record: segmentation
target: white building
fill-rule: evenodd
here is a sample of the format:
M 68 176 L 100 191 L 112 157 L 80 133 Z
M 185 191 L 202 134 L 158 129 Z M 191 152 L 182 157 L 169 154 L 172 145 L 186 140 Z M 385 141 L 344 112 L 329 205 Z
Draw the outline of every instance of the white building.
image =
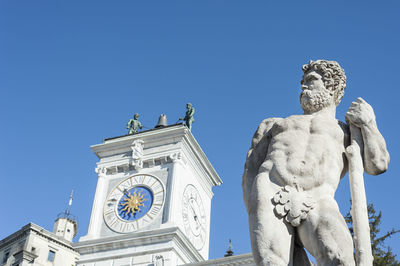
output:
M 48 231 L 32 223 L 29 223 L 16 232 L 0 241 L 0 265 L 24 266 L 39 265 L 48 266 L 46 265 L 68 266 L 75 265 L 79 258 L 79 254 L 74 249 L 71 242 L 62 237 Z
M 107 139 L 103 143 L 90 147 L 99 159 L 96 170 L 98 177 L 87 236 L 80 237 L 79 242 L 71 244 L 68 240 L 72 240 L 71 233 L 76 233 L 76 226 L 69 220 L 56 221 L 54 232 L 60 236 L 56 236 L 42 229 L 46 234 L 52 236 L 64 244 L 63 252 L 68 250 L 72 253 L 65 253 L 65 264 L 57 261 L 61 253 L 56 252 L 53 264 L 41 264 L 41 255 L 33 259 L 35 265 L 72 265 L 90 266 L 155 265 L 254 265 L 251 254 L 232 256 L 208 261 L 210 233 L 211 200 L 213 196 L 212 188 L 221 184 L 221 180 L 188 128 L 182 124 L 178 124 L 145 131 L 130 135 Z M 32 253 L 31 246 L 27 246 L 26 253 L 27 258 Z M 17 249 L 9 249 L 9 253 L 15 257 Z M 23 229 L 0 242 L 10 239 Z M 0 245 L 0 251 L 4 252 L 3 245 Z M 44 253 L 44 245 L 39 249 Z M 48 246 L 47 253 L 51 250 Z

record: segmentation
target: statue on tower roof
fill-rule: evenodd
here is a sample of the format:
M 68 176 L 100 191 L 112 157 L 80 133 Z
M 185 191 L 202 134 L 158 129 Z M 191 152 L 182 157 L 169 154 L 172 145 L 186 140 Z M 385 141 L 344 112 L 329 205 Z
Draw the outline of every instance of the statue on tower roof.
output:
M 140 114 L 136 113 L 133 118 L 128 121 L 126 128 L 129 129 L 128 135 L 129 134 L 134 134 L 138 132 L 138 130 L 143 128 L 143 127 L 140 121 L 138 121 L 139 115 Z
M 194 121 L 194 114 L 195 110 L 192 105 L 191 103 L 187 103 L 186 106 L 187 110 L 184 118 L 180 118 L 179 120 L 185 121 L 186 126 L 191 130 L 192 126 L 192 124 Z

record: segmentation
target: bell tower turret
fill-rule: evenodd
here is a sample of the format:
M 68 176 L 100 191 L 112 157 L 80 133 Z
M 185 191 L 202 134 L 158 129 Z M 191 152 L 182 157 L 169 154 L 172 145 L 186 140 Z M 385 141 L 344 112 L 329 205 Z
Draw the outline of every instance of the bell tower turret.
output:
M 53 233 L 64 238 L 65 239 L 71 242 L 75 236 L 77 232 L 77 222 L 76 217 L 71 214 L 70 213 L 70 209 L 72 204 L 73 196 L 73 190 L 70 195 L 68 206 L 65 212 L 59 214 L 54 224 L 53 231 Z

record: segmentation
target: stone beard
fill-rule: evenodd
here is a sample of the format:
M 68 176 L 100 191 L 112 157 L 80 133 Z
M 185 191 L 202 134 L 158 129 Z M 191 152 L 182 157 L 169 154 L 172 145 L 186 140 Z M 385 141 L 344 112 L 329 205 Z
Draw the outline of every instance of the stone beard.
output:
M 327 89 L 320 91 L 316 91 L 306 90 L 302 91 L 300 95 L 300 100 L 301 106 L 304 111 L 311 112 L 316 112 L 321 110 L 329 105 L 333 98 L 333 94 L 328 90 Z

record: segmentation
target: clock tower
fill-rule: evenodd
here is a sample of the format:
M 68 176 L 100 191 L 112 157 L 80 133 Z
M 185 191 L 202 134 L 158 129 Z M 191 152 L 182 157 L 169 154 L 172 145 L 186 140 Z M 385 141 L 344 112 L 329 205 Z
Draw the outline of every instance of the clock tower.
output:
M 98 176 L 97 186 L 87 235 L 80 238 L 79 242 L 74 244 L 74 248 L 81 254 L 78 265 L 92 266 L 107 265 L 177 265 L 208 260 L 209 246 L 211 201 L 213 195 L 212 187 L 223 183 L 188 128 L 181 123 L 105 140 L 100 144 L 92 146 L 92 150 L 99 158 L 96 169 Z

